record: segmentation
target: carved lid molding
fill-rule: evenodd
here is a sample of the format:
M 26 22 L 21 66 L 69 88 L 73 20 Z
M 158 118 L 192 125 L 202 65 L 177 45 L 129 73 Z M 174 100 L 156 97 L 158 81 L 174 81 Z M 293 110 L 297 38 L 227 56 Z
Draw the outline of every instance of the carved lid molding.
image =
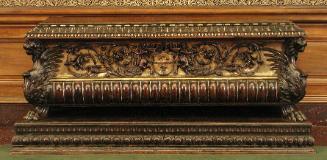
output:
M 76 39 L 74 38 L 83 39 L 91 39 L 98 38 L 111 39 L 140 38 L 235 38 L 240 37 L 247 38 L 263 38 L 267 37 L 271 38 L 290 37 L 301 37 L 305 36 L 304 31 L 296 26 L 294 23 L 288 22 L 270 22 L 248 23 L 217 23 L 213 22 L 211 23 L 131 23 L 133 24 L 125 23 L 114 23 L 92 24 L 66 24 L 46 23 L 40 24 L 32 30 L 26 35 L 26 39 Z

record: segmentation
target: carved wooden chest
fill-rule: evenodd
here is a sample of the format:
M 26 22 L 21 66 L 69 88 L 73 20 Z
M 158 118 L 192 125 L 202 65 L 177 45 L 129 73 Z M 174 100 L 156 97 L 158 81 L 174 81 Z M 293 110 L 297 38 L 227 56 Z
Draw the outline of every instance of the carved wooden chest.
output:
M 223 151 L 244 151 L 269 152 L 273 149 L 283 152 L 299 151 L 303 152 L 312 151 L 313 139 L 310 135 L 311 124 L 305 122 L 305 116 L 295 108 L 295 104 L 301 100 L 305 94 L 306 76 L 295 64 L 299 52 L 303 52 L 306 45 L 304 31 L 291 22 L 228 23 L 212 22 L 203 22 L 113 23 L 66 23 L 46 22 L 38 25 L 27 34 L 24 48 L 33 59 L 33 68 L 24 74 L 24 92 L 27 100 L 35 106 L 35 110 L 28 113 L 25 118 L 30 121 L 16 124 L 16 134 L 12 142 L 17 151 L 37 151 L 51 147 L 63 149 L 81 147 L 91 148 L 100 145 L 114 148 L 98 150 L 110 152 L 115 151 L 120 152 L 119 146 L 132 151 L 150 152 L 155 151 L 191 152 L 204 151 L 212 152 Z M 73 108 L 71 112 L 85 108 L 94 108 L 99 109 L 126 106 L 132 107 L 145 106 L 152 108 L 158 106 L 185 107 L 184 114 L 188 114 L 187 106 L 194 106 L 200 108 L 206 106 L 216 107 L 221 106 L 227 107 L 242 106 L 251 112 L 252 106 L 264 107 L 273 106 L 280 109 L 281 120 L 260 121 L 249 121 L 250 117 L 239 120 L 211 121 L 152 121 L 124 120 L 124 122 L 103 120 L 75 120 L 68 116 L 64 117 L 62 121 L 53 121 L 47 116 L 52 109 Z

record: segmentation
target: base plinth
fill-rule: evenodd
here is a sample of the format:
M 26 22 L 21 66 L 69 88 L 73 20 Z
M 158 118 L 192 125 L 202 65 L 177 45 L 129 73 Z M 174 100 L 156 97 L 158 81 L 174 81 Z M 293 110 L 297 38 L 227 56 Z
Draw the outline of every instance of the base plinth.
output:
M 74 152 L 97 153 L 230 153 L 310 153 L 314 151 L 312 147 L 315 140 L 310 135 L 311 127 L 311 123 L 273 122 L 194 122 L 190 121 L 186 122 L 174 121 L 123 121 L 93 121 L 83 122 L 74 121 L 70 122 L 66 121 L 40 121 L 38 122 L 25 122 L 16 124 L 16 135 L 12 141 L 13 146 L 12 153 L 22 153 L 26 154 L 33 153 L 53 153 L 70 154 Z

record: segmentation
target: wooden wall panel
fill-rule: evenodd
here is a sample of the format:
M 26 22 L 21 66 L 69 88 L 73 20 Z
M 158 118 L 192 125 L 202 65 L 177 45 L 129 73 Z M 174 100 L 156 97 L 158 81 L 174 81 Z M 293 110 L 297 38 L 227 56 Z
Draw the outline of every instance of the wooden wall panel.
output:
M 22 73 L 30 69 L 31 69 L 32 64 L 31 59 L 31 57 L 25 54 L 25 52 L 23 48 L 23 43 L 0 43 L 0 49 L 1 47 L 0 56 L 1 64 L 0 71 L 0 75 L 10 76 L 13 75 L 17 76 L 18 75 L 22 75 Z
M 21 39 L 26 35 L 24 34 L 35 26 L 33 25 L 10 25 L 2 24 L 4 25 L 0 25 L 0 39 Z
M 327 24 L 325 23 L 319 23 L 321 24 L 313 23 L 300 23 L 299 26 L 305 30 L 307 34 L 307 40 L 310 41 L 327 41 L 327 32 L 323 32 L 323 28 L 326 28 L 327 26 Z
M 27 103 L 24 97 L 23 90 L 23 81 L 24 80 L 16 78 L 18 79 L 1 79 L 0 82 L 0 89 L 1 87 L 0 96 L 0 103 Z
M 300 54 L 299 57 L 297 64 L 300 68 L 311 76 L 313 77 L 322 76 L 322 77 L 327 76 L 327 38 L 326 41 L 309 41 L 308 39 L 307 46 L 305 52 Z

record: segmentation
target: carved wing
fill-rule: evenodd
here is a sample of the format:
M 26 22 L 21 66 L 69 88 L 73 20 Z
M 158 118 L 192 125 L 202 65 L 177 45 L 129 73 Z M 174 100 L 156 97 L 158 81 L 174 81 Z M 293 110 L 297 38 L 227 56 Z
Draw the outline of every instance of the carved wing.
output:
M 290 62 L 288 58 L 285 54 L 282 53 L 277 50 L 270 48 L 262 48 L 263 51 L 267 51 L 267 53 L 265 53 L 265 56 L 268 57 L 267 60 L 272 62 L 271 67 L 272 69 L 277 71 L 278 72 L 283 72 L 281 71 L 287 69 L 288 66 Z
M 39 78 L 43 78 L 46 81 L 55 76 L 56 72 L 58 71 L 59 63 L 61 63 L 63 55 L 63 53 L 62 55 L 63 50 L 60 46 L 52 48 L 46 50 L 40 57 L 39 61 L 41 66 L 41 70 L 40 75 L 42 75 L 43 76 Z
M 276 50 L 268 48 L 264 48 L 262 49 L 266 51 L 269 52 L 264 55 L 269 58 L 267 58 L 267 60 L 272 62 L 271 67 L 272 69 L 277 71 L 279 78 L 279 90 L 280 98 L 281 102 L 289 104 L 294 104 L 301 100 L 304 96 L 305 95 L 306 77 L 304 73 L 300 70 L 296 68 L 295 64 L 291 62 L 288 56 Z
M 62 47 L 58 46 L 55 47 L 47 48 L 44 52 L 40 53 L 42 55 L 33 55 L 33 57 L 37 57 L 34 62 L 32 70 L 25 74 L 25 82 L 24 91 L 26 99 L 32 104 L 39 106 L 41 106 L 46 103 L 45 96 L 46 98 L 46 89 L 49 79 L 53 78 L 58 70 L 59 64 L 63 55 L 62 53 L 63 51 Z

